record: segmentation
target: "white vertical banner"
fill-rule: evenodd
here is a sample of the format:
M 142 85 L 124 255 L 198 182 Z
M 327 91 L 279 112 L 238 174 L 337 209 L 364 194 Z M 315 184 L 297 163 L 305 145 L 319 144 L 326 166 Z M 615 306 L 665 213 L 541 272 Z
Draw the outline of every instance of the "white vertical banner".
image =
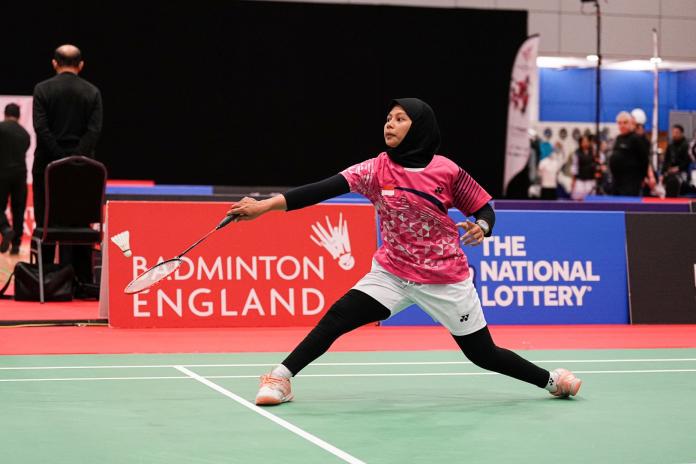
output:
M 503 191 L 505 195 L 511 179 L 526 167 L 529 159 L 530 151 L 530 144 L 528 132 L 533 102 L 537 101 L 538 77 L 536 61 L 539 43 L 539 34 L 531 35 L 521 46 L 514 61 L 512 72 L 509 96 L 509 101 Z
M 32 184 L 32 168 L 34 155 L 34 151 L 36 144 L 36 137 L 33 126 L 33 100 L 32 96 L 16 96 L 0 95 L 0 114 L 4 115 L 4 109 L 7 104 L 14 103 L 20 107 L 20 115 L 19 124 L 30 134 L 30 146 L 26 154 L 27 174 L 27 183 Z

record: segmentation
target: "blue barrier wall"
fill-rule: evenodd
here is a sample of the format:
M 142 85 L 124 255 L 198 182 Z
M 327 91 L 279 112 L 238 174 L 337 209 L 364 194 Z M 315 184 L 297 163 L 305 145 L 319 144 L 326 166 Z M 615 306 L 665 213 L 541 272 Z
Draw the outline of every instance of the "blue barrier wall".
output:
M 541 121 L 568 121 L 587 122 L 595 120 L 595 69 L 571 69 L 563 70 L 543 68 L 540 71 L 540 88 L 539 117 Z M 618 112 L 625 110 L 630 111 L 634 108 L 642 108 L 647 114 L 647 128 L 651 130 L 653 101 L 653 71 L 634 71 L 602 70 L 601 109 L 600 118 L 602 122 L 613 122 Z M 659 130 L 668 130 L 670 110 L 696 110 L 696 92 L 693 87 L 696 82 L 696 71 L 688 71 L 678 72 L 662 71 L 660 75 L 659 88 Z
M 475 274 L 475 281 L 488 323 L 493 324 L 625 324 L 629 322 L 628 311 L 624 212 L 577 212 L 499 211 L 494 236 L 481 246 L 464 248 Z M 384 325 L 435 325 L 434 321 L 415 306 L 384 322 Z M 459 211 L 451 210 L 449 215 L 457 222 L 465 218 Z
M 678 104 L 678 110 L 689 110 L 693 111 L 696 110 L 696 70 L 689 71 L 685 71 L 677 73 Z M 690 133 L 686 135 L 690 137 Z

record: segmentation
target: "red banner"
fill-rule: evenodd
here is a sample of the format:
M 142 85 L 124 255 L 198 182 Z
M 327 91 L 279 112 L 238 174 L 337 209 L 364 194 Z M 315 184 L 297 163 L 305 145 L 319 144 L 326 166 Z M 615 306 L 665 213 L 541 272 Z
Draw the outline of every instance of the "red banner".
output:
M 158 327 L 240 327 L 263 326 L 306 326 L 315 324 L 330 306 L 369 270 L 376 245 L 375 213 L 372 205 L 320 205 L 293 212 L 271 212 L 256 221 L 233 223 L 216 232 L 184 257 L 184 263 L 174 274 L 151 289 L 137 295 L 127 295 L 122 291 L 132 279 L 156 263 L 176 256 L 216 226 L 229 208 L 227 203 L 178 202 L 114 202 L 107 204 L 108 238 L 108 257 L 106 261 L 108 276 L 109 321 L 112 326 L 133 328 Z M 110 238 L 127 230 L 133 256 L 129 259 Z

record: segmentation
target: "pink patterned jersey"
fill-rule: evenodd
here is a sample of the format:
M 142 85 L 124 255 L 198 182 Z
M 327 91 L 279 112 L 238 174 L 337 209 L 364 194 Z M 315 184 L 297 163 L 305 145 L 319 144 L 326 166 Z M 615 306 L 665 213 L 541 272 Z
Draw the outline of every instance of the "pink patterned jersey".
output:
M 348 168 L 341 173 L 349 183 L 351 191 L 364 195 L 374 204 L 379 213 L 382 244 L 375 254 L 376 261 L 390 272 L 404 279 L 419 283 L 442 284 L 459 282 L 468 278 L 469 271 L 467 259 L 460 246 L 457 227 L 447 214 L 450 207 L 455 207 L 468 216 L 482 207 L 492 198 L 474 179 L 454 162 L 443 156 L 436 155 L 426 168 L 419 171 L 410 171 L 391 161 L 384 151 L 378 156 Z

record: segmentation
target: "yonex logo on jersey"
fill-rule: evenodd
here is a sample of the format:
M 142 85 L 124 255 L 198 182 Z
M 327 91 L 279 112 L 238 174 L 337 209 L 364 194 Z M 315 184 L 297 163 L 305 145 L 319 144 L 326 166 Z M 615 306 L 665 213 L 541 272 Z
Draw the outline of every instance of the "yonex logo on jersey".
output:
M 311 227 L 316 236 L 310 234 L 310 239 L 317 245 L 327 250 L 331 255 L 333 259 L 337 259 L 340 267 L 346 271 L 352 269 L 355 264 L 355 260 L 351 254 L 350 238 L 349 237 L 347 220 L 343 219 L 342 214 L 340 214 L 337 226 L 332 226 L 328 216 L 325 217 L 326 221 L 326 228 L 319 222 L 314 223 Z
M 435 193 L 437 194 L 441 194 L 444 190 L 444 188 L 440 186 L 439 186 L 435 188 Z
M 470 314 L 467 314 L 460 317 L 460 322 L 463 322 L 468 321 L 469 315 Z

